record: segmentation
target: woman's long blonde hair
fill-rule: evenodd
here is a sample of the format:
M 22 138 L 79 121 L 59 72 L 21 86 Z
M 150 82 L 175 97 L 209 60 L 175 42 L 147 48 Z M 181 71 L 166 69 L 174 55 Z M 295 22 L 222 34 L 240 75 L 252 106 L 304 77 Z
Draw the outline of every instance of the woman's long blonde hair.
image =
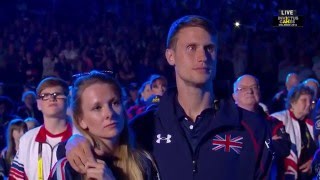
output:
M 128 119 L 122 103 L 121 102 L 124 121 L 124 128 L 120 135 L 118 147 L 115 148 L 113 156 L 115 157 L 114 166 L 120 169 L 120 171 L 116 178 L 122 179 L 135 180 L 139 180 L 143 179 L 144 172 L 142 166 L 143 160 L 142 156 L 142 152 L 134 149 L 133 142 L 130 138 L 130 134 L 128 126 Z M 109 75 L 95 71 L 91 71 L 91 72 L 83 76 L 78 77 L 75 82 L 72 90 L 71 101 L 71 107 L 73 114 L 73 120 L 74 124 L 77 128 L 92 144 L 95 147 L 99 146 L 102 142 L 95 136 L 87 130 L 82 129 L 79 124 L 81 118 L 83 114 L 81 106 L 82 102 L 81 100 L 81 96 L 84 90 L 88 87 L 94 84 L 99 83 L 111 85 L 111 86 L 116 94 L 121 100 L 122 102 L 123 98 L 121 91 L 121 88 L 117 81 Z

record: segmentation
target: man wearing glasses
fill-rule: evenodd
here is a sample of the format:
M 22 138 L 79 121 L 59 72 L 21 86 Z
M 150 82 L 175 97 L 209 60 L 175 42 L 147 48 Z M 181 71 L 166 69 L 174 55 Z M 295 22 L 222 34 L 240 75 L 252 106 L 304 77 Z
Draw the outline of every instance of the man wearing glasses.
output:
M 264 118 L 268 123 L 270 129 L 270 133 L 272 136 L 272 143 L 269 143 L 270 145 L 272 144 L 272 149 L 274 153 L 273 165 L 272 172 L 269 177 L 274 176 L 270 179 L 276 179 L 275 177 L 281 169 L 284 158 L 288 156 L 290 153 L 291 141 L 290 143 L 289 135 L 285 132 L 285 128 L 282 122 L 277 119 L 273 117 L 268 115 L 259 104 L 261 96 L 258 79 L 251 75 L 246 74 L 246 75 L 241 76 L 234 82 L 233 91 L 233 97 L 237 106 L 238 106 L 248 111 L 254 112 L 258 114 Z
M 72 134 L 72 129 L 66 113 L 67 107 L 68 86 L 66 82 L 58 78 L 50 77 L 41 81 L 36 90 L 37 96 L 37 103 L 38 109 L 43 112 L 44 125 L 29 131 L 21 137 L 19 149 L 13 161 L 9 174 L 9 179 L 48 179 L 50 172 L 50 170 L 57 160 L 56 153 L 58 146 L 61 142 L 66 141 Z
M 251 111 L 255 112 L 259 106 L 260 96 L 260 92 L 258 80 L 253 76 L 249 75 L 244 75 L 240 77 L 239 77 L 234 84 L 233 91 L 233 97 L 234 99 L 236 104 L 240 107 L 249 111 Z

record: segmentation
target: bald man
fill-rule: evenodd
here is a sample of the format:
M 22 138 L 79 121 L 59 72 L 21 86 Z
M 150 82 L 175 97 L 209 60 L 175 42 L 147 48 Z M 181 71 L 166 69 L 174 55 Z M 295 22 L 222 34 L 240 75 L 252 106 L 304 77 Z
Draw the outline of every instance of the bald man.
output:
M 299 84 L 299 80 L 300 82 L 298 75 L 295 73 L 289 73 L 286 78 L 286 82 L 285 84 L 287 91 L 290 91 L 291 88 Z
M 236 104 L 240 107 L 249 111 L 256 112 L 259 105 L 260 99 L 260 93 L 258 80 L 253 76 L 249 75 L 244 75 L 240 77 L 239 77 L 235 83 L 234 84 L 233 89 L 233 93 L 232 95 L 234 99 Z
M 276 94 L 273 98 L 271 103 L 269 107 L 270 114 L 274 112 L 277 112 L 285 109 L 285 104 L 287 95 L 289 90 L 293 87 L 299 84 L 299 80 L 300 82 L 298 75 L 295 73 L 289 73 L 286 78 L 285 87 L 286 88 L 277 93 Z
M 290 151 L 291 142 L 290 141 L 289 136 L 285 131 L 283 123 L 275 118 L 269 116 L 263 111 L 261 106 L 259 106 L 261 94 L 260 92 L 259 83 L 258 79 L 251 75 L 247 75 L 240 76 L 235 82 L 233 88 L 233 93 L 232 95 L 236 104 L 240 107 L 244 109 L 249 111 L 254 112 L 262 116 L 267 121 L 270 131 L 271 136 L 272 134 L 272 147 L 275 157 L 274 161 L 274 165 L 276 165 L 276 170 L 273 169 L 271 177 L 277 177 L 277 172 L 281 171 L 281 165 L 285 157 L 289 155 Z

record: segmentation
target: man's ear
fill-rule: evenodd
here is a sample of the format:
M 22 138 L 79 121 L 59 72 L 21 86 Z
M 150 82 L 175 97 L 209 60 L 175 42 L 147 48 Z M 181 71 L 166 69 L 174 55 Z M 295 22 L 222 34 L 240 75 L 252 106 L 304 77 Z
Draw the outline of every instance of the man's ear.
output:
M 174 55 L 174 50 L 170 49 L 166 49 L 165 55 L 168 63 L 172 66 L 176 65 L 175 64 Z

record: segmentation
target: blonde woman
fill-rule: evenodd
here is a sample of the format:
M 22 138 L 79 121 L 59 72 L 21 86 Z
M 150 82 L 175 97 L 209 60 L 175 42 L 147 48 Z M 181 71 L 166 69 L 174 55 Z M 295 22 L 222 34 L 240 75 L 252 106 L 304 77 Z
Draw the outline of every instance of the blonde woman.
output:
M 126 179 L 130 180 L 155 179 L 157 174 L 151 160 L 150 156 L 142 151 L 135 149 L 129 138 L 130 138 L 125 111 L 122 101 L 121 89 L 118 83 L 109 75 L 95 71 L 91 72 L 81 76 L 75 81 L 72 93 L 71 107 L 73 114 L 73 120 L 74 124 L 79 130 L 89 141 L 93 145 L 96 159 L 96 162 L 86 162 L 86 171 L 82 174 L 76 172 L 70 165 L 66 158 L 61 159 L 53 168 L 49 179 L 101 179 Z

